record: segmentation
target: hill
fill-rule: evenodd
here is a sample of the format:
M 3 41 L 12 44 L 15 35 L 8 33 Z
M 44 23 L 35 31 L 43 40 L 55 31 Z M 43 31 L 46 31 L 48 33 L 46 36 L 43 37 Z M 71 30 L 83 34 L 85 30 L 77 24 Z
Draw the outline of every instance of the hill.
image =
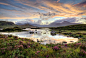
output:
M 53 28 L 60 27 L 72 25 L 76 25 L 81 23 L 74 23 L 66 21 L 64 21 L 59 23 L 57 22 L 53 22 L 48 25 L 36 25 L 34 26 L 43 27 L 48 27 L 50 28 L 53 27 L 51 28 L 55 27 Z
M 1 26 L 6 25 L 14 25 L 14 23 L 12 22 L 0 21 L 0 25 L 3 25 Z
M 56 22 L 54 22 L 50 24 L 49 25 L 49 26 L 54 27 L 58 27 L 65 26 L 74 25 L 81 24 L 79 23 L 73 23 L 66 21 L 64 21 L 60 23 Z
M 20 24 L 15 24 L 12 22 L 4 21 L 0 21 L 0 29 L 7 28 L 11 28 L 15 27 L 26 28 L 34 27 L 36 26 L 32 26 L 31 24 L 22 24 L 18 23 Z
M 1 21 L 0 22 L 0 28 L 5 28 L 12 27 L 16 26 L 13 22 Z
M 17 23 L 18 27 L 23 28 L 33 28 L 36 27 L 30 24 L 18 24 Z
M 57 27 L 56 29 L 65 30 L 86 30 L 86 24 L 80 24 L 76 25 L 73 25 L 61 27 Z M 56 28 L 52 28 L 50 29 L 54 29 Z

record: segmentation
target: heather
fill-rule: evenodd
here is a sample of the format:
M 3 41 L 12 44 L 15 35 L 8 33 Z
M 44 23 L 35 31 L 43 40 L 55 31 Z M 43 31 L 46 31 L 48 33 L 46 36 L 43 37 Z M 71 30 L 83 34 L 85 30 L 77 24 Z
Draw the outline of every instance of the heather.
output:
M 50 43 L 52 44 L 43 45 L 39 43 L 35 42 L 32 40 L 24 38 L 18 38 L 17 36 L 7 35 L 0 35 L 0 58 L 86 58 L 86 44 L 85 46 L 86 42 L 82 43 L 79 42 L 70 44 L 59 44 L 61 43 L 57 44 L 54 44 Z

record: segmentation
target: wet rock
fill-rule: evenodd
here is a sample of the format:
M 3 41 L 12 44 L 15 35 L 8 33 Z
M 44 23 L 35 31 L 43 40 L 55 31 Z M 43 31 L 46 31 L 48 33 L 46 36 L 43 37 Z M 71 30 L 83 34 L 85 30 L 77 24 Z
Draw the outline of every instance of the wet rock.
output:
M 71 41 L 69 42 L 73 42 L 75 41 Z
M 62 44 L 66 44 L 68 42 L 64 41 L 63 40 Z
M 28 33 L 33 34 L 35 32 L 30 32 Z
M 56 35 L 56 32 L 55 31 L 51 31 L 51 35 Z
M 37 41 L 38 42 L 39 42 L 38 38 Z

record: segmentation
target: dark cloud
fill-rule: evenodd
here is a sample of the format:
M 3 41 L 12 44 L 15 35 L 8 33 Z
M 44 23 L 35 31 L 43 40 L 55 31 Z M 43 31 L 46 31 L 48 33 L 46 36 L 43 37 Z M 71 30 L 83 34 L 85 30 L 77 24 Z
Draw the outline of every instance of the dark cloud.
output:
M 74 5 L 76 6 L 83 7 L 86 7 L 86 0 L 80 3 Z
M 47 13 L 41 13 L 40 15 L 40 19 L 45 20 L 49 20 L 47 19 L 53 18 L 51 17 L 57 15 L 54 13 L 49 13 L 51 12 Z

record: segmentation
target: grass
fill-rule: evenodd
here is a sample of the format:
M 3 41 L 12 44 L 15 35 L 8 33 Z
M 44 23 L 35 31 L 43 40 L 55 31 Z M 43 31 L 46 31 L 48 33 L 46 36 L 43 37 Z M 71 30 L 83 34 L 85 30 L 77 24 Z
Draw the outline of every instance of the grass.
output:
M 0 30 L 0 32 L 17 32 L 26 31 L 24 30 L 23 30 L 19 27 L 15 27 L 11 28 L 5 28 L 2 30 Z
M 86 42 L 86 31 L 82 30 L 61 30 L 60 33 L 59 32 L 59 30 L 55 30 L 57 34 L 62 34 L 68 36 L 76 38 L 79 38 L 79 42 Z
M 75 25 L 67 26 L 63 27 L 51 28 L 51 32 L 52 30 L 56 32 L 56 34 L 62 34 L 66 36 L 71 37 L 77 38 L 80 40 L 76 43 L 70 44 L 68 44 L 66 50 L 65 49 L 65 48 L 62 49 L 66 51 L 66 52 L 64 55 L 63 51 L 61 55 L 63 56 L 60 58 L 64 57 L 65 58 L 86 58 L 86 44 L 85 46 L 86 42 L 86 26 L 85 28 L 86 24 L 84 25 Z M 82 27 L 81 28 L 81 26 L 82 26 Z M 61 44 L 61 46 L 62 46 L 62 45 Z
M 7 35 L 9 36 L 5 35 L 0 35 L 0 58 L 86 58 L 86 45 L 85 44 L 86 42 L 82 43 L 77 43 L 67 44 L 61 45 L 63 44 L 51 44 L 43 45 L 33 41 L 33 40 L 28 39 L 24 38 L 18 38 L 17 36 Z

